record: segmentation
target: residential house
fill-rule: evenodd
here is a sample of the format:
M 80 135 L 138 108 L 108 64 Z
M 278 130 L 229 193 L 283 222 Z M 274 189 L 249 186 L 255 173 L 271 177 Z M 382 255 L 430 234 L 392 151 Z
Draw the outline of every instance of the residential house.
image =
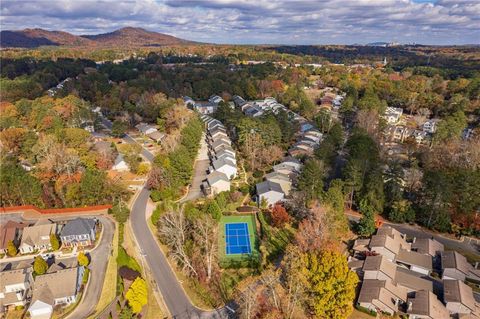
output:
M 273 171 L 279 173 L 289 176 L 291 176 L 294 174 L 298 173 L 294 166 L 282 163 L 280 163 L 278 164 L 273 166 Z
M 205 182 L 203 187 L 206 194 L 210 194 L 215 195 L 225 191 L 230 191 L 230 188 L 231 184 L 229 179 L 225 173 L 218 171 L 213 171 L 213 172 L 207 175 L 207 178 Z
M 236 107 L 241 109 L 243 105 L 245 105 L 247 103 L 241 96 L 235 95 L 234 94 L 233 99 L 232 97 L 235 107 Z
M 215 129 L 213 128 L 220 127 L 225 128 L 223 124 L 218 120 L 214 119 L 210 119 L 212 120 L 207 121 L 207 128 L 209 131 Z
M 432 134 L 434 134 L 436 131 L 439 120 L 437 119 L 428 119 L 422 126 L 422 130 L 427 133 Z
M 235 157 L 235 152 L 231 146 L 227 145 L 222 145 L 212 150 L 210 150 L 210 153 L 213 154 L 217 155 L 223 153 L 227 153 Z
M 214 141 L 218 139 L 222 139 L 222 138 L 226 140 L 230 138 L 228 136 L 225 129 L 222 129 L 218 128 L 209 132 L 211 142 L 212 141 Z M 231 144 L 230 142 L 229 144 Z
M 230 139 L 220 138 L 211 143 L 210 146 L 213 149 L 215 149 L 221 146 L 231 146 L 231 142 Z
M 410 251 L 400 248 L 400 249 L 395 259 L 397 263 L 406 267 L 411 270 L 425 275 L 429 275 L 432 270 L 432 256 L 419 253 L 418 252 Z
M 84 267 L 75 267 L 57 271 L 55 272 L 37 276 L 35 279 L 32 299 L 28 310 L 32 319 L 41 318 L 50 318 L 53 312 L 54 307 L 58 305 L 69 305 L 76 302 L 79 291 L 82 283 L 82 279 L 84 271 Z
M 303 156 L 311 156 L 313 153 L 313 149 L 308 149 L 296 147 L 293 147 L 288 150 L 288 154 L 291 156 L 296 156 L 294 157 Z
M 229 160 L 233 162 L 236 166 L 237 162 L 235 156 L 223 151 L 216 154 L 212 155 L 211 160 L 213 161 L 221 159 Z
M 26 224 L 20 223 L 10 220 L 4 224 L 0 226 L 0 253 L 4 254 L 7 252 L 8 244 L 11 240 L 16 246 L 19 244 L 21 235 L 23 228 L 27 226 Z
M 129 169 L 129 167 L 122 154 L 118 154 L 111 169 L 117 171 L 128 171 Z
M 402 240 L 398 237 L 394 237 L 387 235 L 380 235 L 376 234 L 378 235 L 373 235 L 370 241 L 370 250 L 375 252 L 378 254 L 385 256 L 388 260 L 393 261 L 395 260 L 395 256 L 397 255 L 399 251 L 402 246 Z
M 50 241 L 50 234 L 56 234 L 56 224 L 46 220 L 39 220 L 36 224 L 24 228 L 21 241 L 19 248 L 20 253 L 23 254 L 32 253 L 38 250 L 48 250 L 52 249 Z
M 284 194 L 288 196 L 292 187 L 292 183 L 288 175 L 283 174 L 275 171 L 265 175 L 265 180 L 277 183 L 280 185 Z
M 218 171 L 224 173 L 230 179 L 235 178 L 237 175 L 237 168 L 235 164 L 235 163 L 228 159 L 224 158 L 221 159 L 213 160 L 211 170 L 210 168 L 210 173 L 214 171 Z
M 445 251 L 441 253 L 442 279 L 457 279 L 463 281 L 467 278 L 474 278 L 473 270 L 474 270 L 472 265 L 468 263 L 466 257 L 462 255 L 455 251 Z
M 395 280 L 397 265 L 390 261 L 385 257 L 381 255 L 377 255 L 375 256 L 367 256 L 364 263 L 363 268 L 364 279 L 392 280 Z
M 267 180 L 263 182 L 256 184 L 256 189 L 257 199 L 258 205 L 261 205 L 263 201 L 266 201 L 267 205 L 273 205 L 278 202 L 283 200 L 285 196 L 281 187 L 280 184 L 273 182 Z
M 99 132 L 92 132 L 91 134 L 91 138 L 92 138 L 94 142 L 98 142 L 103 141 L 108 137 L 105 133 Z
M 26 304 L 32 283 L 33 283 L 32 271 L 31 267 L 21 269 L 7 270 L 0 272 L 0 314 L 5 308 L 12 307 L 23 306 Z
M 422 275 L 417 272 L 412 271 L 401 267 L 397 267 L 395 276 L 394 280 L 397 284 L 406 288 L 408 293 L 420 290 L 424 290 L 433 291 L 433 282 L 434 280 L 427 276 Z
M 443 282 L 444 290 L 443 288 L 444 294 L 443 292 L 444 301 L 448 310 L 453 314 L 457 314 L 468 315 L 477 311 L 476 303 L 473 295 L 473 291 L 471 287 L 467 285 L 463 282 L 459 280 L 444 280 Z
M 113 143 L 101 140 L 94 144 L 94 147 L 97 152 L 101 154 L 111 154 L 109 153 L 113 150 L 112 145 L 112 144 Z
M 251 106 L 249 107 L 244 109 L 244 114 L 247 116 L 254 117 L 258 117 L 264 114 L 264 112 L 260 107 L 256 106 Z
M 303 133 L 315 128 L 312 124 L 308 123 L 304 123 L 300 125 L 300 131 Z
M 60 233 L 60 238 L 63 245 L 68 247 L 81 246 L 89 246 L 94 244 L 96 237 L 96 227 L 97 221 L 92 218 L 79 218 L 81 217 L 68 221 L 62 229 Z
M 403 287 L 396 285 L 389 280 L 365 279 L 362 284 L 362 285 L 357 302 L 362 307 L 378 312 L 383 312 L 392 315 L 398 311 L 401 304 L 406 302 L 407 298 L 407 290 Z
M 403 109 L 401 108 L 391 107 L 387 107 L 387 108 L 384 115 L 385 120 L 390 124 L 394 124 L 398 122 L 399 121 L 401 116 L 403 113 Z
M 166 136 L 165 133 L 157 131 L 155 131 L 148 134 L 147 135 L 149 138 L 159 144 L 161 143 L 161 142 L 165 137 Z
M 294 149 L 296 148 L 304 150 L 306 152 L 311 155 L 314 151 L 314 147 L 308 143 L 307 143 L 303 141 L 299 141 L 294 144 L 292 148 Z
M 183 98 L 184 103 L 186 107 L 193 108 L 194 104 L 195 106 L 195 102 L 191 97 L 185 96 Z
M 193 109 L 197 111 L 201 114 L 211 114 L 215 112 L 218 106 L 219 105 L 209 102 L 196 102 L 194 105 Z
M 140 123 L 135 126 L 140 133 L 144 135 L 147 135 L 156 131 L 158 130 L 156 128 L 145 123 Z
M 300 172 L 301 169 L 303 165 L 302 164 L 297 158 L 290 156 L 285 158 L 284 158 L 281 163 L 285 165 L 288 165 L 293 167 L 295 171 Z
M 449 312 L 440 300 L 438 300 L 436 296 L 433 292 L 425 290 L 421 290 L 413 293 L 414 295 L 413 297 L 409 297 L 407 301 L 407 313 L 410 319 L 449 319 L 450 317 Z
M 434 257 L 439 253 L 444 251 L 444 245 L 438 241 L 434 239 L 428 238 L 415 238 L 411 245 L 411 250 L 423 254 L 427 254 L 433 257 Z
M 219 97 L 221 96 L 216 95 L 212 95 L 211 97 L 210 95 L 209 102 L 213 104 L 217 104 L 217 106 L 220 102 L 224 102 L 223 98 Z

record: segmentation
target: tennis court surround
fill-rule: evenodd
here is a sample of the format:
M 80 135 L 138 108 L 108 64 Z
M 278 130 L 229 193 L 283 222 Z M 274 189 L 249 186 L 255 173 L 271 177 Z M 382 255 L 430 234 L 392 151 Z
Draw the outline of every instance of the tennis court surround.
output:
M 243 254 L 251 254 L 251 247 L 248 228 L 248 223 L 225 223 L 225 237 L 226 255 Z

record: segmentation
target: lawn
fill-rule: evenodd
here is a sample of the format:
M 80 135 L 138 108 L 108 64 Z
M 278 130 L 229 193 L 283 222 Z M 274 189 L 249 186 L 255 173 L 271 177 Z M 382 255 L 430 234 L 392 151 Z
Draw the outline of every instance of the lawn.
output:
M 259 244 L 256 229 L 255 215 L 244 215 L 242 216 L 222 216 L 219 225 L 219 255 L 220 263 L 225 269 L 230 267 L 237 268 L 252 266 L 252 263 L 258 263 L 260 254 L 258 250 Z M 225 232 L 226 224 L 230 224 L 233 223 L 247 223 L 250 242 L 251 250 L 251 254 L 238 254 L 226 255 L 226 249 Z

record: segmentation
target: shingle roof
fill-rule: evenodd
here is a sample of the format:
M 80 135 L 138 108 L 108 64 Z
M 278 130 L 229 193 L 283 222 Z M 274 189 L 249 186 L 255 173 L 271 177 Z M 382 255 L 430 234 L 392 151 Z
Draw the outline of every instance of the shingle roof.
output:
M 7 248 L 8 242 L 14 240 L 16 235 L 17 229 L 26 227 L 27 225 L 22 223 L 18 223 L 14 221 L 10 220 L 5 223 L 5 224 L 0 226 L 0 249 L 4 249 Z
M 223 173 L 218 171 L 215 171 L 207 175 L 207 181 L 210 186 L 211 186 L 217 182 L 222 180 L 225 181 L 229 182 L 229 179 L 226 174 Z
M 431 270 L 432 268 L 432 257 L 429 255 L 422 254 L 417 252 L 404 250 L 405 249 L 400 249 L 398 254 L 396 257 L 396 261 L 402 263 L 409 265 L 413 265 L 426 269 Z
M 438 252 L 444 251 L 444 245 L 436 240 L 435 239 L 427 238 L 417 238 L 412 244 L 412 250 L 418 250 L 416 251 L 422 254 L 428 254 L 432 256 L 433 256 Z
M 281 186 L 277 183 L 269 181 L 266 181 L 256 184 L 256 192 L 258 195 L 266 193 L 270 191 L 274 191 L 279 193 L 283 193 Z
M 473 294 L 472 288 L 467 285 L 459 280 L 443 280 L 444 288 L 444 302 L 459 302 L 461 303 L 473 311 L 475 311 L 476 307 L 475 305 L 476 303 Z
M 464 256 L 455 251 L 445 251 L 441 253 L 441 261 L 442 269 L 449 268 L 455 268 L 465 274 L 468 274 L 473 267 L 474 266 L 470 265 Z
M 236 167 L 235 163 L 230 160 L 231 159 L 225 158 L 221 158 L 214 161 L 213 160 L 212 166 L 213 166 L 215 170 L 217 170 L 222 167 L 226 165 L 236 168 Z
M 430 291 L 422 290 L 416 292 L 414 297 L 408 299 L 409 306 L 406 313 L 417 315 L 428 316 L 431 318 L 440 319 L 446 319 L 450 318 L 449 312 L 443 304 L 439 301 L 434 293 Z
M 392 262 L 391 262 L 385 257 L 381 255 L 376 255 L 378 256 L 367 256 L 365 260 L 365 262 L 363 268 L 364 271 L 380 271 L 384 273 L 392 279 L 396 278 L 395 277 L 396 270 L 397 266 Z
M 48 304 L 53 305 L 55 298 L 59 298 L 76 295 L 77 291 L 77 279 L 79 267 L 75 267 L 58 271 L 53 273 L 40 275 L 35 278 L 31 305 L 37 300 L 39 300 Z
M 273 179 L 287 181 L 285 182 L 290 182 L 290 179 L 288 175 L 280 173 L 281 172 L 272 171 L 274 172 L 269 173 L 265 175 L 265 180 L 269 180 Z
M 67 223 L 63 228 L 61 231 L 61 236 L 81 235 L 86 234 L 90 234 L 92 230 L 95 226 L 96 222 L 93 218 L 77 218 L 75 219 L 67 222 Z
M 27 267 L 29 268 L 10 270 L 0 272 L 0 292 L 4 292 L 5 291 L 5 287 L 9 285 L 13 285 L 25 282 L 32 271 L 32 267 Z
M 50 234 L 55 233 L 56 224 L 52 223 L 43 224 L 26 227 L 24 229 L 22 236 L 21 244 L 27 244 L 31 246 L 37 245 L 48 244 L 50 243 Z
M 416 272 L 401 267 L 397 267 L 396 272 L 395 278 L 395 282 L 400 285 L 408 288 L 412 290 L 424 290 L 433 291 L 433 282 L 429 280 L 422 278 L 420 274 Z

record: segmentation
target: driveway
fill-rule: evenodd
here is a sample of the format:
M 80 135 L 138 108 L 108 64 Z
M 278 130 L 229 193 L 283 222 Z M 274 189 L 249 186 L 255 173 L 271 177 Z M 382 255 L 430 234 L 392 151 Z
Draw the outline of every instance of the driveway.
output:
M 186 196 L 180 200 L 181 203 L 197 199 L 203 196 L 203 191 L 202 193 L 201 186 L 202 182 L 206 179 L 208 169 L 210 162 L 208 155 L 208 148 L 207 144 L 205 140 L 205 133 L 203 133 L 200 144 L 200 148 L 197 155 L 194 165 L 194 169 L 192 182 L 189 188 Z
M 161 294 L 170 313 L 173 318 L 181 319 L 200 318 L 228 318 L 228 312 L 225 307 L 214 311 L 203 311 L 195 307 L 191 302 L 182 287 L 170 266 L 166 257 L 160 249 L 155 238 L 147 224 L 146 218 L 147 204 L 150 192 L 146 189 L 142 189 L 134 203 L 132 209 L 130 216 L 130 220 L 135 237 L 141 247 L 143 256 L 148 265 L 154 280 L 159 289 Z

